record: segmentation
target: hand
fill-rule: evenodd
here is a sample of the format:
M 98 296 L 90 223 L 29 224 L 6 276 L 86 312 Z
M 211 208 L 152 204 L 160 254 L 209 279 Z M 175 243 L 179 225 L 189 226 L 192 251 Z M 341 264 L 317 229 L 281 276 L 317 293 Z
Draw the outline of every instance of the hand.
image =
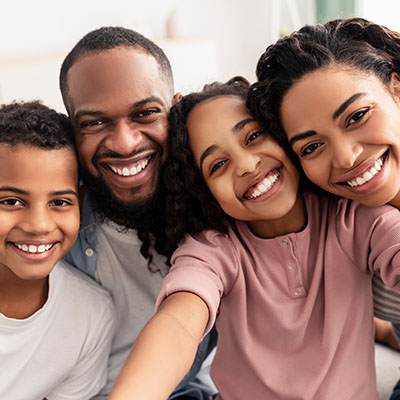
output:
M 399 351 L 400 349 L 399 345 L 393 331 L 391 322 L 375 318 L 374 317 L 375 329 L 375 340 L 392 348 Z

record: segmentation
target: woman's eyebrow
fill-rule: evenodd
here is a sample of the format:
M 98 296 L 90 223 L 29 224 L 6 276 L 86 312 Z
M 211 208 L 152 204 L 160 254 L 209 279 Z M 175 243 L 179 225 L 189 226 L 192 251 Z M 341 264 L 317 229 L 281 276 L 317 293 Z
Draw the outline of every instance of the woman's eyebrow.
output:
M 347 107 L 359 98 L 366 95 L 366 94 L 367 93 L 361 92 L 353 95 L 343 102 L 333 114 L 332 118 L 335 120 L 347 109 Z
M 313 130 L 309 130 L 295 135 L 289 140 L 289 144 L 292 146 L 297 141 L 299 141 L 307 138 L 311 136 L 317 135 L 317 132 Z

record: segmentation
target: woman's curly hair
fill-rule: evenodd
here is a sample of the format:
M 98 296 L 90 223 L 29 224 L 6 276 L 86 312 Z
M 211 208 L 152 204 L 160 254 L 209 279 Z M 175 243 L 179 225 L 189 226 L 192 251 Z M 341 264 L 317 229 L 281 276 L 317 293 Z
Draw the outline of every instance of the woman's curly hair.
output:
M 153 233 L 155 240 L 155 248 L 159 254 L 164 254 L 169 258 L 186 233 L 194 235 L 205 229 L 211 229 L 226 233 L 228 226 L 231 222 L 231 218 L 225 214 L 209 190 L 195 162 L 189 143 L 186 122 L 189 115 L 195 106 L 206 100 L 220 96 L 237 96 L 246 101 L 249 85 L 248 81 L 241 77 L 234 77 L 225 83 L 215 82 L 204 86 L 203 90 L 184 96 L 171 110 L 169 116 L 169 130 L 167 146 L 168 156 L 163 171 L 163 184 L 165 191 L 165 196 L 163 218 L 163 228 Z
M 281 106 L 284 96 L 297 81 L 307 74 L 334 64 L 340 64 L 355 68 L 362 73 L 373 74 L 379 78 L 383 84 L 388 84 L 393 72 L 400 74 L 400 35 L 396 32 L 367 20 L 360 18 L 341 19 L 335 20 L 323 24 L 307 25 L 269 46 L 261 56 L 258 62 L 256 72 L 258 80 L 250 89 L 247 105 L 257 120 L 281 142 L 287 141 L 280 119 Z

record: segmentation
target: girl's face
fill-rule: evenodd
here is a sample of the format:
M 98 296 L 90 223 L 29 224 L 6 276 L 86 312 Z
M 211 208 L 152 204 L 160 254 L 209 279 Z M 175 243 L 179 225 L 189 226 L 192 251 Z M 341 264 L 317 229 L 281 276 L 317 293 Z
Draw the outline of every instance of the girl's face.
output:
M 288 216 L 298 203 L 298 188 L 299 176 L 298 172 L 282 148 L 267 134 L 262 132 L 260 127 L 255 121 L 247 109 L 243 100 L 236 96 L 228 96 L 224 95 L 209 99 L 195 106 L 187 120 L 187 127 L 189 135 L 189 142 L 197 164 L 210 190 L 222 208 L 227 214 L 236 219 L 247 221 L 256 233 L 264 236 L 265 232 L 259 226 L 264 220 L 279 220 Z
M 373 74 L 368 75 L 350 67 L 337 66 L 321 69 L 306 75 L 293 85 L 284 97 L 281 108 L 281 121 L 292 147 L 298 156 L 305 173 L 311 181 L 329 192 L 358 201 L 369 206 L 375 206 L 390 202 L 400 207 L 400 111 L 399 102 L 400 88 L 398 76 L 393 74 L 390 84 L 386 86 Z

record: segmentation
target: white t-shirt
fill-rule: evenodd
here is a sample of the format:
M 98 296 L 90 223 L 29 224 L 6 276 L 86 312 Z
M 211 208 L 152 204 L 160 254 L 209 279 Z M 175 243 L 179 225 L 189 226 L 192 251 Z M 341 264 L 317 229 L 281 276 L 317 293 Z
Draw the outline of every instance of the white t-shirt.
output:
M 115 325 L 114 308 L 109 294 L 90 278 L 69 265 L 64 261 L 59 261 L 49 276 L 49 293 L 47 301 L 43 307 L 27 319 L 12 319 L 0 314 L 0 399 L 9 400 L 41 400 L 45 397 L 49 400 L 84 400 L 90 398 L 100 391 L 106 382 L 108 357 Z

